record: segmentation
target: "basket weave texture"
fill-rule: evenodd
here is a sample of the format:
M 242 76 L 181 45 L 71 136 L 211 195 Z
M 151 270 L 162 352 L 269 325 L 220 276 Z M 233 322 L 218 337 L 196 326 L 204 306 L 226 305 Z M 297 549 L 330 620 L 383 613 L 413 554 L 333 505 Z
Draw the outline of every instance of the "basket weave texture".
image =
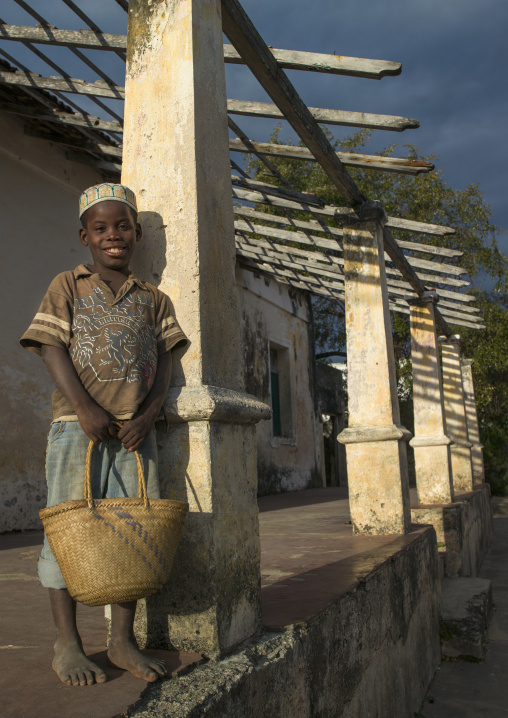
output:
M 84 499 L 68 501 L 43 509 L 39 512 L 50 546 L 59 565 L 69 592 L 74 599 L 90 606 L 124 602 L 138 599 L 158 592 L 168 580 L 181 535 L 189 504 L 174 500 L 147 499 L 146 484 L 139 452 L 135 451 L 138 470 L 139 498 L 92 499 L 91 492 L 90 469 L 93 442 L 90 442 L 87 453 L 84 482 Z

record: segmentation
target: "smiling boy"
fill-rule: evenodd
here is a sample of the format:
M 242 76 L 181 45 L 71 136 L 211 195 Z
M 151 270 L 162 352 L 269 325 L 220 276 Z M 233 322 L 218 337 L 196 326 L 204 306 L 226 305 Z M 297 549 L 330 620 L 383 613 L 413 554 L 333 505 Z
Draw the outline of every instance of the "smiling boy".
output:
M 172 365 L 171 350 L 187 340 L 172 315 L 169 299 L 154 286 L 138 279 L 128 267 L 142 233 L 137 220 L 136 195 L 128 188 L 119 184 L 104 183 L 85 190 L 80 199 L 80 240 L 91 252 L 91 263 L 60 274 L 53 280 L 32 323 L 21 339 L 21 346 L 41 356 L 57 389 L 52 396 L 53 421 L 49 435 L 46 462 L 49 507 L 68 500 L 82 498 L 86 450 L 91 439 L 95 444 L 92 465 L 92 489 L 94 498 L 114 498 L 137 495 L 137 467 L 134 450 L 138 450 L 142 459 L 150 498 L 158 498 L 157 455 L 154 424 L 159 416 L 169 386 Z M 105 673 L 85 656 L 76 624 L 76 605 L 69 592 L 46 538 L 37 567 L 41 584 L 49 589 L 51 607 L 57 631 L 53 668 L 63 682 L 69 685 L 83 685 L 106 681 Z M 108 655 L 112 663 L 148 681 L 155 681 L 166 672 L 164 664 L 143 654 L 138 648 L 133 633 L 136 601 L 112 606 L 111 640 Z

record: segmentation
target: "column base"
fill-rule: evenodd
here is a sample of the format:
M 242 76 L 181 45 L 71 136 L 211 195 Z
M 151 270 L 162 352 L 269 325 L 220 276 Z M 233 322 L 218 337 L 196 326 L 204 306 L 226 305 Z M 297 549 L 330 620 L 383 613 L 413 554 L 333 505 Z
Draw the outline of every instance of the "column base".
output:
M 410 443 L 414 449 L 417 491 L 419 504 L 445 504 L 453 502 L 454 498 L 453 484 L 451 478 L 450 453 L 449 446 L 450 440 L 447 436 L 441 437 L 418 437 L 419 440 L 430 438 L 441 439 L 446 439 L 448 442 L 432 443 L 416 443 L 414 438 Z
M 391 534 L 404 534 L 410 531 L 411 521 L 407 467 L 406 445 L 402 439 L 377 441 L 362 441 L 354 443 L 346 443 L 346 448 L 349 482 L 349 500 L 353 533 L 378 535 Z M 351 437 L 351 430 L 347 429 L 341 434 L 340 440 L 344 443 L 344 438 Z
M 453 487 L 455 492 L 468 492 L 473 490 L 473 476 L 471 456 L 471 442 L 455 442 L 450 447 L 451 461 L 453 481 Z
M 471 448 L 471 455 L 473 476 L 473 480 L 475 485 L 484 483 L 485 479 L 485 475 L 483 457 L 483 445 L 479 444 L 474 444 Z

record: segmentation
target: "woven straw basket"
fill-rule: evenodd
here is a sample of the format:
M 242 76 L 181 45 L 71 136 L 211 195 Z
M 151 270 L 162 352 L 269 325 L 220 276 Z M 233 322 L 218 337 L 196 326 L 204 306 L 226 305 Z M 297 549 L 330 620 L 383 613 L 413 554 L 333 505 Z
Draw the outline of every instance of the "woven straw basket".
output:
M 59 565 L 69 592 L 74 599 L 90 606 L 124 602 L 138 599 L 158 592 L 168 580 L 181 535 L 188 504 L 173 500 L 147 499 L 146 484 L 139 452 L 135 452 L 138 470 L 139 498 L 92 499 L 90 469 L 93 442 L 89 443 L 86 459 L 83 500 L 71 500 L 39 511 L 50 546 Z

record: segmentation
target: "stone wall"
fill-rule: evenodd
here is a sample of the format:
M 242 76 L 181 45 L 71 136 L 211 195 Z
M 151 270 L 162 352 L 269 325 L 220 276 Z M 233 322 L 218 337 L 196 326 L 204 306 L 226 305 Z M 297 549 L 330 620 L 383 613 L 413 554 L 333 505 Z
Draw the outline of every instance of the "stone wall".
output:
M 337 718 L 411 718 L 418 710 L 440 659 L 438 628 L 440 589 L 435 533 L 432 528 L 424 528 L 407 536 L 407 545 L 377 567 L 326 609 L 310 620 L 278 633 L 266 633 L 226 659 L 196 667 L 189 675 L 148 687 L 141 700 L 127 715 L 138 718 L 162 717 L 181 718 L 243 718 L 250 715 L 259 718 L 322 718 L 326 716 Z
M 73 268 L 87 259 L 89 252 L 79 243 L 77 211 L 79 194 L 85 188 L 101 180 L 99 175 L 87 166 L 66 159 L 65 150 L 45 141 L 24 134 L 22 121 L 0 112 L 0 211 L 2 219 L 1 247 L 2 252 L 0 292 L 2 311 L 2 337 L 0 345 L 0 470 L 0 531 L 40 528 L 38 510 L 45 505 L 46 492 L 44 467 L 46 440 L 50 422 L 50 398 L 52 386 L 41 360 L 20 348 L 19 339 L 30 323 L 52 278 L 60 272 Z
M 244 360 L 246 391 L 271 406 L 270 379 L 270 349 L 279 353 L 282 412 L 286 422 L 281 436 L 274 436 L 272 420 L 261 421 L 258 425 L 258 494 L 263 495 L 322 486 L 324 481 L 323 435 L 319 415 L 315 379 L 315 362 L 311 336 L 312 326 L 307 294 L 238 267 L 237 273 L 244 337 Z M 287 382 L 286 391 L 282 385 Z

